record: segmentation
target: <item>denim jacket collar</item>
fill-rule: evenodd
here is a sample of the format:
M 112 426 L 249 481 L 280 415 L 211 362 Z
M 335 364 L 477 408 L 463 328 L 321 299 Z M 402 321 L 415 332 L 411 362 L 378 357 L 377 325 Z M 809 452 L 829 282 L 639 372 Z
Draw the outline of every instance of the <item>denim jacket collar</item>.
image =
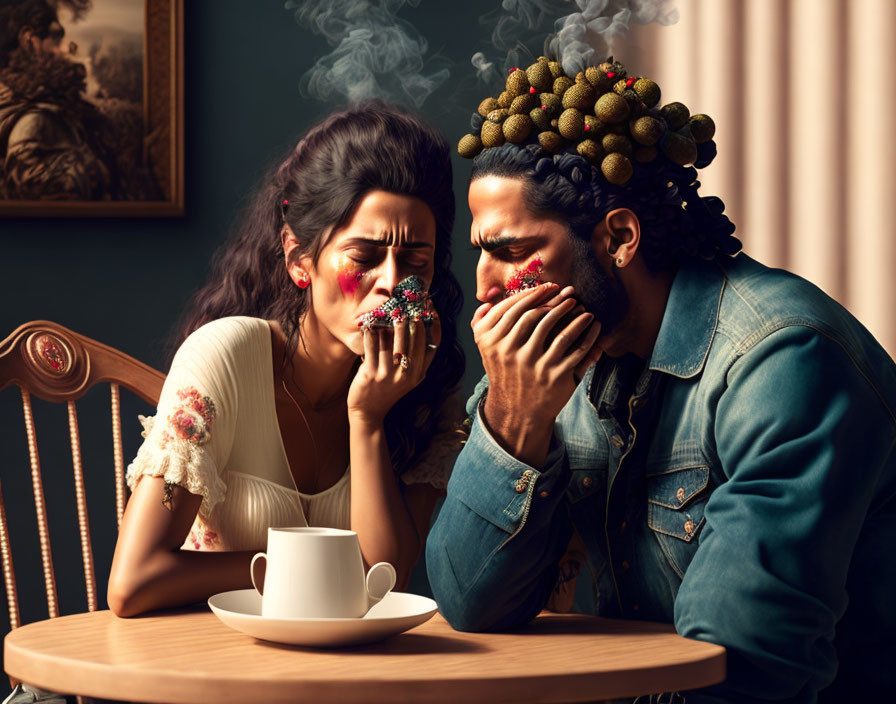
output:
M 674 278 L 661 325 L 654 347 L 649 366 L 653 370 L 663 371 L 681 378 L 689 378 L 699 373 L 703 367 L 716 329 L 725 278 L 723 272 L 713 261 L 685 260 L 681 264 Z

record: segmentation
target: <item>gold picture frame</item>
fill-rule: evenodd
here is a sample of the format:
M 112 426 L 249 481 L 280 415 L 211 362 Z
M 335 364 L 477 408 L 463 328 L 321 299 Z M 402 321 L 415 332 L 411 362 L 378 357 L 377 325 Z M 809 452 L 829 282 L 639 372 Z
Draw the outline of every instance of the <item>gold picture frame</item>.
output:
M 142 105 L 135 100 L 127 104 L 131 119 L 120 133 L 132 137 L 125 150 L 129 157 L 123 166 L 97 170 L 102 176 L 107 187 L 93 189 L 101 196 L 88 199 L 73 194 L 76 190 L 51 190 L 42 196 L 40 189 L 48 183 L 70 183 L 65 179 L 40 178 L 39 171 L 46 162 L 35 156 L 25 167 L 7 159 L 10 128 L 3 128 L 3 96 L 0 92 L 0 189 L 0 216 L 130 217 L 183 216 L 185 209 L 184 184 L 184 87 L 183 0 L 143 0 Z M 67 114 L 49 103 L 46 113 L 56 120 L 64 120 Z M 36 176 L 19 191 L 14 191 L 20 182 L 14 179 L 31 177 Z M 105 149 L 107 162 L 119 158 L 115 149 Z M 79 28 L 90 22 L 89 8 L 79 20 Z M 79 163 L 76 154 L 70 157 L 71 163 Z M 78 97 L 90 101 L 85 92 Z M 138 117 L 142 106 L 142 123 Z M 5 88 L 0 80 L 0 91 Z M 132 65 L 134 75 L 138 69 Z

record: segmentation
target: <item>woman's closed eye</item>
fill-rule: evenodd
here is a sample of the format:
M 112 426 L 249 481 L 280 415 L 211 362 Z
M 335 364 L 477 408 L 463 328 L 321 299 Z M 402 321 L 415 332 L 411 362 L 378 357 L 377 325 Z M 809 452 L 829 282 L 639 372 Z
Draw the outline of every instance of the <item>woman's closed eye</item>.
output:
M 353 263 L 365 268 L 368 268 L 378 263 L 382 258 L 382 253 L 373 248 L 367 249 L 354 248 L 345 252 L 345 256 Z
M 403 270 L 416 273 L 427 269 L 433 265 L 433 259 L 429 250 L 422 250 L 418 248 L 399 248 L 395 250 L 389 247 L 373 246 L 368 247 L 363 245 L 350 247 L 344 253 L 344 257 L 356 268 L 368 270 L 381 265 L 394 251 L 397 258 L 397 264 Z

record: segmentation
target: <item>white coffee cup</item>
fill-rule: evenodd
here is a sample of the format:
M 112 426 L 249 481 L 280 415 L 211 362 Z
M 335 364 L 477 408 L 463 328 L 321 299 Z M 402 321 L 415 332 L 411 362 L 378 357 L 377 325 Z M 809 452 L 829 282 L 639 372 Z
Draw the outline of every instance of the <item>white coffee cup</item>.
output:
M 256 553 L 250 564 L 250 574 L 254 588 L 262 595 L 262 616 L 269 618 L 361 618 L 393 588 L 396 580 L 396 570 L 387 561 L 374 564 L 365 575 L 357 534 L 353 531 L 319 527 L 268 528 L 267 553 Z M 267 563 L 262 591 L 256 582 L 254 570 L 255 562 L 264 557 Z

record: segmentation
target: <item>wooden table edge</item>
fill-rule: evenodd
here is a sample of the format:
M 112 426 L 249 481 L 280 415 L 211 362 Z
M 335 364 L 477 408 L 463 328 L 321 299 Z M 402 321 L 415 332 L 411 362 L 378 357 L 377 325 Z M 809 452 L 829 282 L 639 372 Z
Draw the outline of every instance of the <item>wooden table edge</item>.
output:
M 32 623 L 8 633 L 4 640 L 4 666 L 7 674 L 23 682 L 54 691 L 61 677 L 68 685 L 64 693 L 110 699 L 179 704 L 213 701 L 223 704 L 263 700 L 274 704 L 304 701 L 326 701 L 333 704 L 353 702 L 357 704 L 398 704 L 424 701 L 434 704 L 452 704 L 462 700 L 464 704 L 581 701 L 581 692 L 600 687 L 599 698 L 606 699 L 638 695 L 645 692 L 632 690 L 631 683 L 641 673 L 662 674 L 666 691 L 700 688 L 723 681 L 726 674 L 726 651 L 724 646 L 696 640 L 707 649 L 706 654 L 687 663 L 647 667 L 618 668 L 614 671 L 547 675 L 528 675 L 525 669 L 525 657 L 520 657 L 520 672 L 514 675 L 481 677 L 459 676 L 409 679 L 368 677 L 364 679 L 332 680 L 301 678 L 265 683 L 263 693 L 259 691 L 258 683 L 246 676 L 235 676 L 213 681 L 196 679 L 195 675 L 171 671 L 163 678 L 151 667 L 88 662 L 70 657 L 40 654 L 17 646 L 15 634 Z M 127 677 L 121 677 L 122 669 L 126 669 Z M 696 677 L 694 669 L 702 670 Z

